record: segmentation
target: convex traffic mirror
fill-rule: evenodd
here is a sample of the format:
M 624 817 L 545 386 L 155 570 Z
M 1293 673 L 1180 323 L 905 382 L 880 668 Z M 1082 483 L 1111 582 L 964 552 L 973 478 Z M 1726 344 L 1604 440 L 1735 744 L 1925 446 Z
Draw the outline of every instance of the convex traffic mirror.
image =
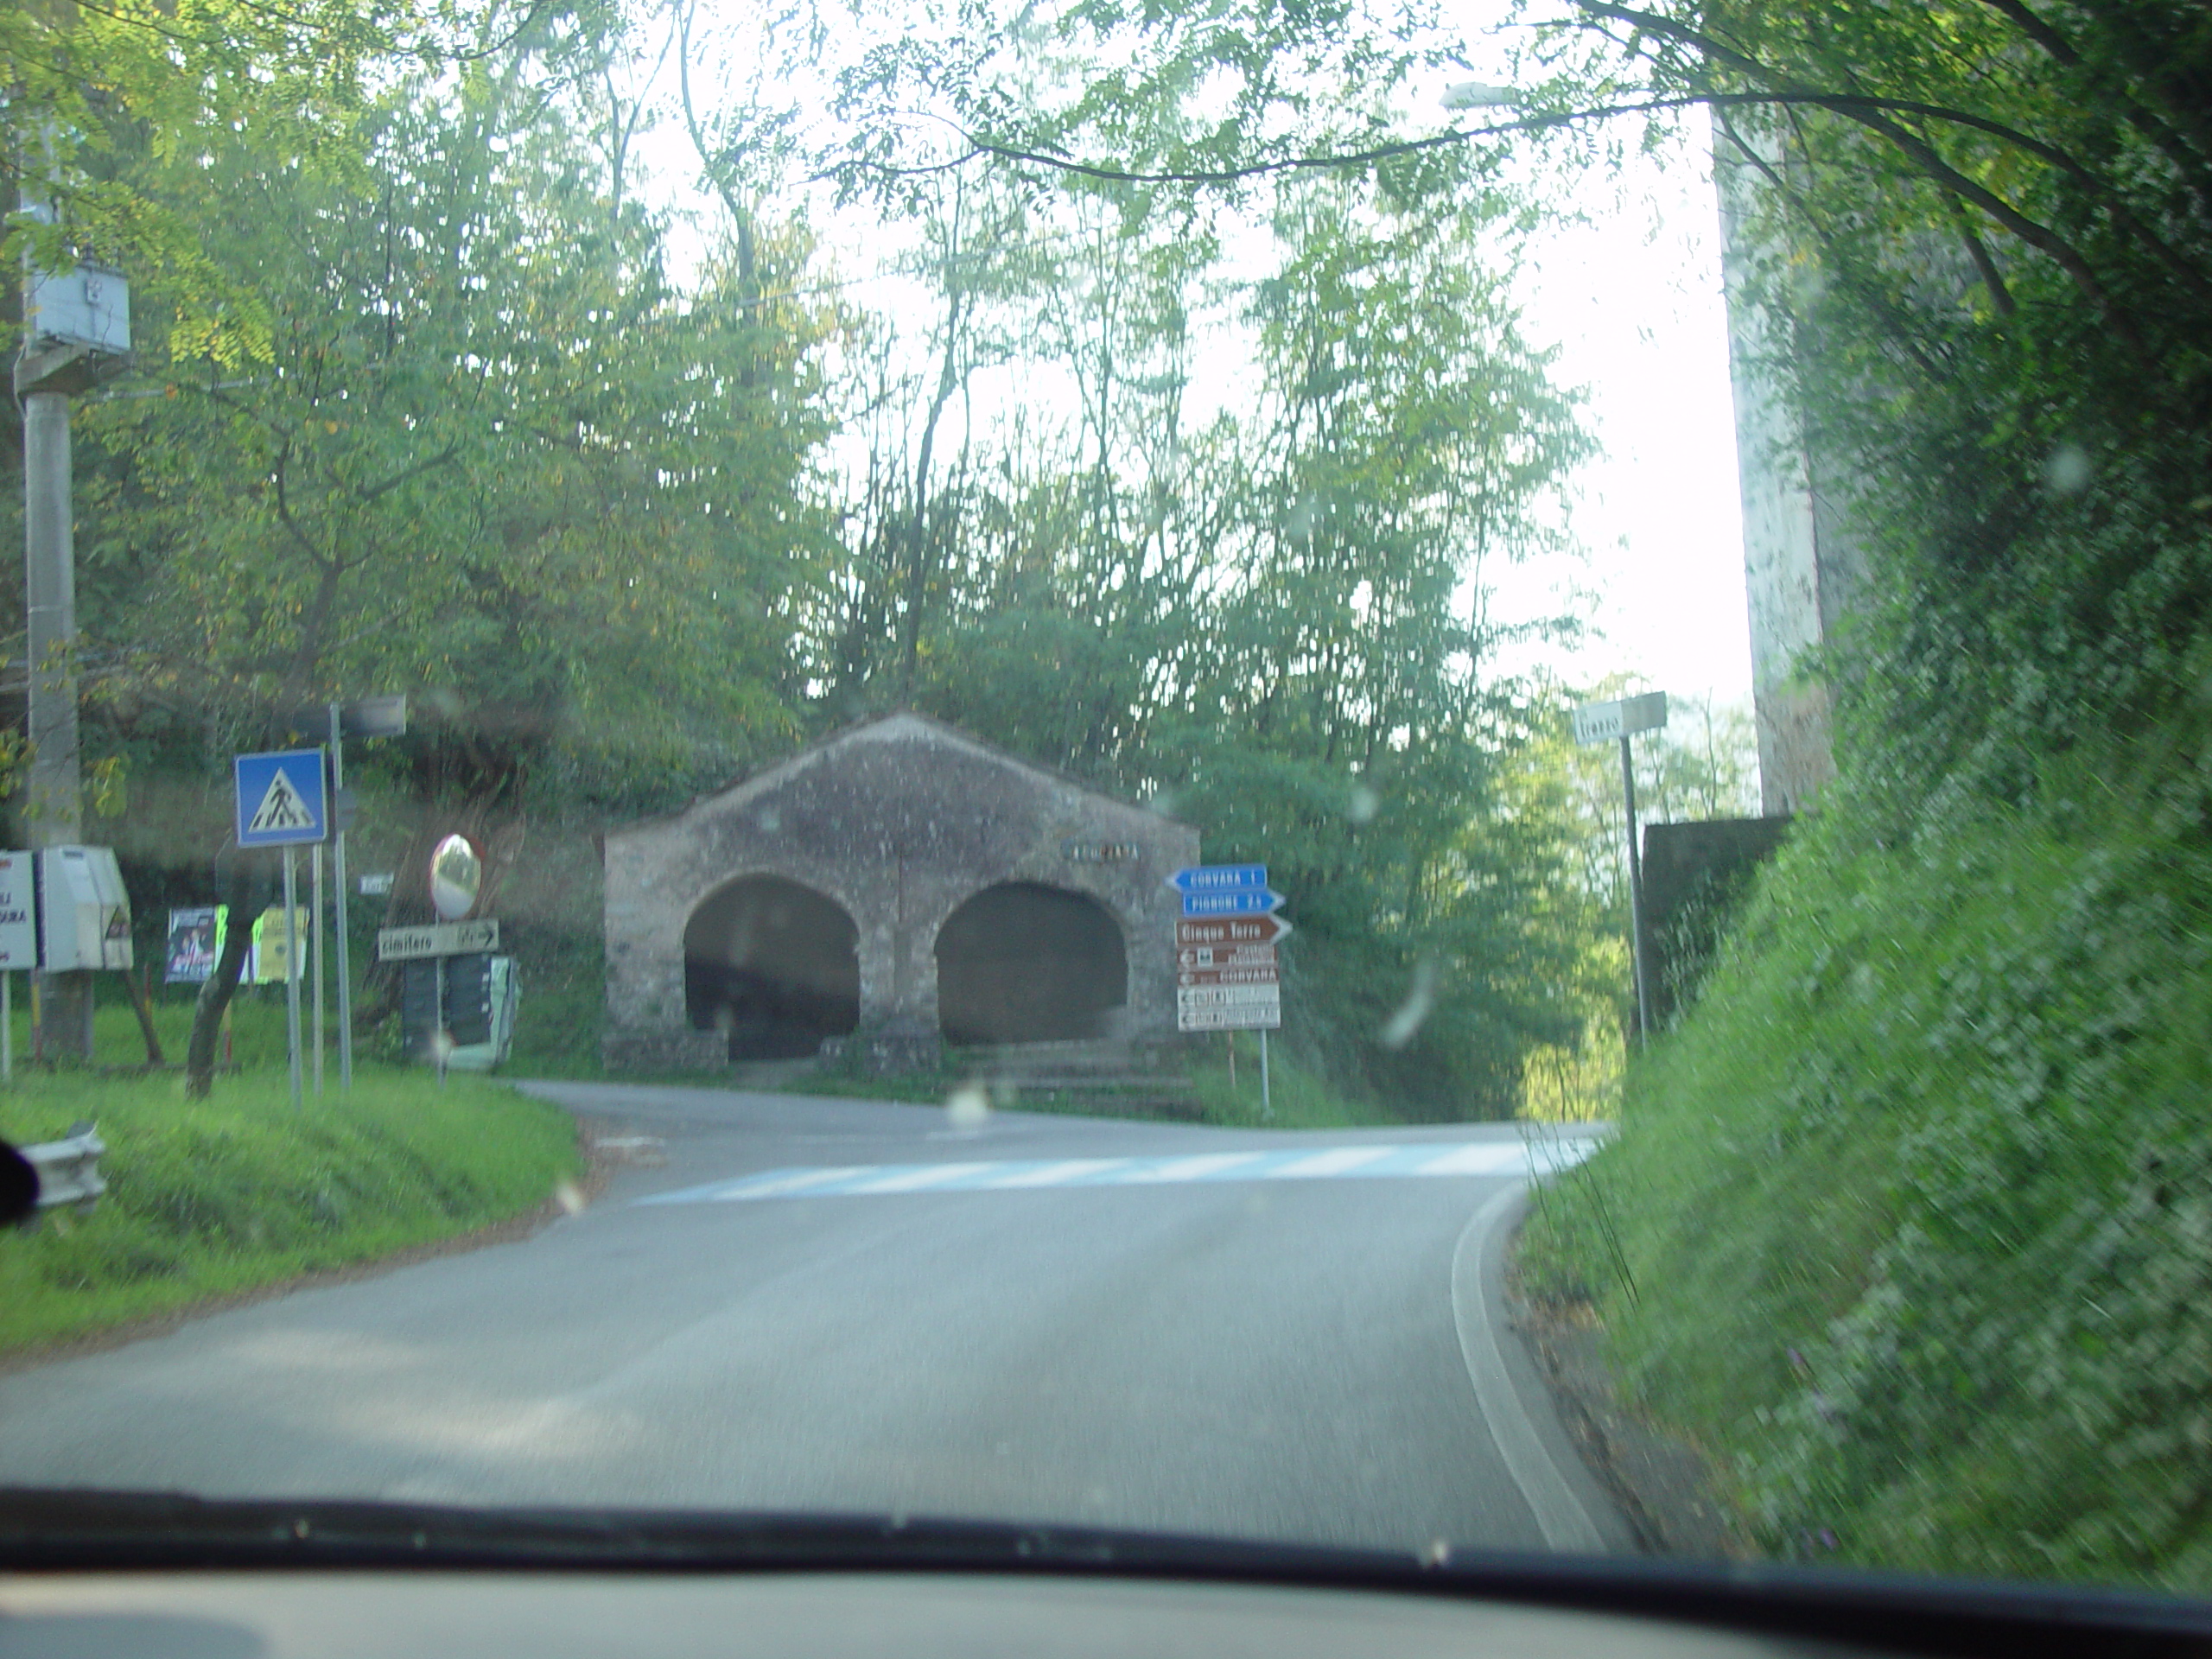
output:
M 466 836 L 453 833 L 439 842 L 432 856 L 429 875 L 430 899 L 437 915 L 442 921 L 456 921 L 467 918 L 477 901 L 482 880 L 482 861 L 476 849 Z

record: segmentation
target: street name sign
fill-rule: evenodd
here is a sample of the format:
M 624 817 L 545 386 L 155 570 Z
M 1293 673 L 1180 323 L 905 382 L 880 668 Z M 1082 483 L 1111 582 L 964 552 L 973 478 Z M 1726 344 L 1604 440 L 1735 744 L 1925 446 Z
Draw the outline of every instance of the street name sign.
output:
M 1275 968 L 1279 963 L 1274 944 L 1256 944 L 1184 947 L 1178 949 L 1176 963 L 1179 970 L 1198 970 L 1230 968 L 1260 967 Z
M 1644 731 L 1664 728 L 1668 716 L 1666 693 L 1656 692 L 1633 697 L 1583 705 L 1573 712 L 1573 731 L 1578 743 L 1589 744 L 1615 741 Z
M 1265 887 L 1185 893 L 1181 900 L 1182 915 L 1188 918 L 1198 918 L 1265 914 L 1279 909 L 1285 901 L 1282 894 Z
M 1167 879 L 1167 884 L 1185 894 L 1237 890 L 1264 890 L 1268 885 L 1267 866 L 1261 864 L 1189 867 L 1178 870 Z
M 1263 1033 L 1281 1027 L 1281 994 L 1275 942 L 1292 928 L 1275 913 L 1286 901 L 1269 887 L 1266 864 L 1194 866 L 1175 872 L 1167 883 L 1179 893 L 1182 916 L 1176 926 L 1178 1029 L 1185 1032 L 1257 1029 Z
M 1179 1029 L 1185 1031 L 1275 1030 L 1281 1025 L 1280 998 L 1262 1001 L 1197 1006 L 1179 1003 Z
M 444 956 L 495 952 L 499 947 L 499 926 L 496 918 L 474 920 L 380 929 L 378 935 L 378 957 L 383 961 L 414 960 Z
M 1292 924 L 1277 914 L 1265 914 L 1255 917 L 1178 920 L 1175 940 L 1179 948 L 1203 946 L 1248 946 L 1270 944 L 1294 931 Z
M 317 843 L 327 839 L 328 820 L 323 751 L 318 748 L 237 755 L 234 760 L 237 843 L 245 849 Z
M 1280 987 L 1271 983 L 1178 988 L 1178 1008 L 1192 1008 L 1269 1003 L 1280 1005 Z
M 1228 985 L 1255 985 L 1278 986 L 1279 970 L 1274 966 L 1242 967 L 1179 970 L 1178 976 L 1178 988 L 1187 988 Z

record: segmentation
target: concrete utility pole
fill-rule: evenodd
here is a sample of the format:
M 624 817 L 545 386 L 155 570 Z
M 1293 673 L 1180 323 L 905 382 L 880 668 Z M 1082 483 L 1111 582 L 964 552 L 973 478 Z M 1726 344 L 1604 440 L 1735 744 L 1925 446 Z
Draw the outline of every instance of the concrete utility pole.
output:
M 25 494 L 28 723 L 32 757 L 23 813 L 25 831 L 34 849 L 79 843 L 83 828 L 79 761 L 69 399 L 122 367 L 129 351 L 128 289 L 120 276 L 86 265 L 52 274 L 27 263 L 24 285 L 25 342 L 12 378 L 23 414 Z M 86 970 L 33 975 L 35 1045 L 41 1055 L 92 1057 L 92 976 Z M 29 188 L 27 180 L 21 205 L 28 217 L 51 223 L 53 207 Z
M 15 385 L 22 407 L 24 444 L 29 735 L 33 752 L 23 813 L 24 829 L 35 850 L 82 841 L 74 592 L 70 394 L 90 384 L 89 352 L 79 346 L 48 345 L 35 340 L 15 367 Z M 34 973 L 34 1044 L 41 1055 L 92 1058 L 92 975 L 86 971 L 41 973 Z

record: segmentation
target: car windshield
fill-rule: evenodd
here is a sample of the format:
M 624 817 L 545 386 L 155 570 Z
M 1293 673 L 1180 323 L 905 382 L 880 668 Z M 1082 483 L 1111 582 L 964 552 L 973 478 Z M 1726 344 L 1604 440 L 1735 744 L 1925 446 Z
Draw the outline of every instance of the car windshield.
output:
M 1497 1550 L 1790 1563 L 2202 1592 L 2212 1581 L 2212 16 L 2190 0 L 1224 2 L 1186 0 L 23 0 L 0 13 L 10 363 L 0 520 L 24 578 L 0 584 L 0 1125 L 31 1219 L 0 1235 L 0 1487 L 254 1498 L 944 1518 L 1363 1548 L 1431 1562 Z

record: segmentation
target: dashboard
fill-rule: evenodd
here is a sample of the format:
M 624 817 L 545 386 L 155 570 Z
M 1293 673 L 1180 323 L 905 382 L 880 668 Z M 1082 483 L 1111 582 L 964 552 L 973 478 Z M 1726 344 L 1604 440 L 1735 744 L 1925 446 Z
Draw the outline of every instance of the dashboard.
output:
M 54 1573 L 0 1577 L 0 1659 L 467 1659 L 476 1655 L 638 1659 L 734 1654 L 785 1659 L 894 1655 L 902 1659 L 1005 1655 L 1061 1659 L 1153 1656 L 1211 1659 L 1679 1659 L 1850 1653 L 1869 1650 L 1628 1616 L 1437 1596 L 1247 1585 L 1041 1574 L 830 1573 L 741 1574 L 454 1572 Z

